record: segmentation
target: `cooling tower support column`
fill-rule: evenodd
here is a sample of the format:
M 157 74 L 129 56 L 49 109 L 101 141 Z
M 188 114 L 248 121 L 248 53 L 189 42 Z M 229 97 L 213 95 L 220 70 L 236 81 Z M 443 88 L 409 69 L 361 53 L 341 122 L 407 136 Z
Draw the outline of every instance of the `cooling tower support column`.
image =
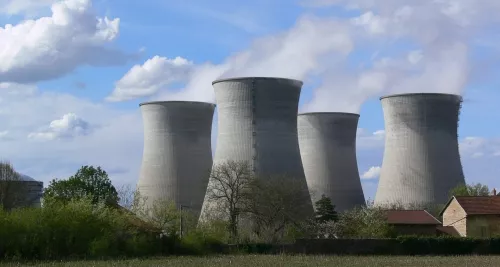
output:
M 217 144 L 214 159 L 214 165 L 222 164 L 230 160 L 249 163 L 256 177 L 285 176 L 290 179 L 298 179 L 309 198 L 299 150 L 297 130 L 297 116 L 299 99 L 302 85 L 301 81 L 279 78 L 248 77 L 213 81 L 218 111 L 218 133 Z M 202 214 L 207 213 L 217 204 L 205 197 Z M 309 199 L 305 209 L 309 215 L 312 211 L 312 206 Z
M 393 204 L 402 205 L 410 208 L 415 205 L 444 204 L 448 199 L 450 190 L 459 184 L 465 183 L 459 152 L 458 141 L 458 122 L 462 99 L 458 95 L 438 94 L 405 94 L 382 97 L 381 101 L 384 113 L 386 135 L 384 156 L 378 188 L 374 204 L 381 205 L 389 205 Z
M 210 103 L 175 101 L 166 101 L 164 102 L 150 102 L 140 104 L 142 112 L 144 128 L 144 144 L 143 157 L 140 175 L 137 187 L 142 197 L 146 197 L 147 207 L 162 200 L 171 200 L 178 206 L 183 205 L 186 209 L 199 214 L 202 204 L 212 164 L 211 141 L 211 132 L 212 122 L 215 105 Z
M 329 198 L 336 207 L 336 210 L 341 212 L 355 207 L 364 205 L 365 201 L 359 175 L 356 156 L 356 135 L 359 115 L 350 113 L 321 112 L 317 113 L 303 113 L 298 116 L 298 129 L 300 149 L 303 164 L 308 186 L 313 202 L 319 200 L 323 194 Z

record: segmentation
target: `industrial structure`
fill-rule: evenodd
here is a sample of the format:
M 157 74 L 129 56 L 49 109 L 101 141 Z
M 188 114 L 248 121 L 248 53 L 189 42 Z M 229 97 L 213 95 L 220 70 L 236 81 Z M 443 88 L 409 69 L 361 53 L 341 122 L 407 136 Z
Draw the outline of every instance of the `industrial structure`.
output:
M 311 198 L 315 202 L 320 199 L 323 195 L 330 198 L 337 211 L 343 211 L 351 209 L 357 206 L 363 206 L 365 202 L 358 169 L 356 155 L 356 137 L 359 115 L 351 113 L 323 112 L 307 113 L 299 114 L 298 119 L 298 132 L 300 149 L 302 161 Z
M 140 104 L 143 118 L 144 130 L 144 144 L 143 157 L 139 180 L 137 186 L 141 197 L 146 197 L 146 205 L 150 207 L 160 201 L 172 201 L 179 207 L 188 209 L 198 215 L 201 208 L 212 164 L 211 141 L 211 129 L 215 105 L 210 103 L 181 101 L 163 101 L 161 102 L 149 102 Z
M 427 93 L 418 93 L 416 94 L 408 94 L 392 95 L 381 98 L 385 122 L 385 149 L 378 188 L 375 199 L 375 205 L 401 205 L 406 207 L 447 203 L 450 190 L 460 184 L 465 183 L 459 152 L 457 132 L 459 115 L 461 107 L 462 98 L 458 95 Z
M 35 180 L 35 179 L 27 175 L 21 174 L 19 174 L 19 182 L 23 184 L 24 192 L 25 192 L 25 196 L 23 199 L 22 204 L 23 206 L 32 207 L 41 207 L 41 199 L 43 195 L 43 182 Z
M 218 80 L 212 82 L 215 92 L 218 114 L 218 136 L 214 159 L 214 166 L 230 161 L 245 162 L 251 166 L 253 174 L 257 177 L 265 177 L 265 179 L 286 175 L 287 179 L 294 179 L 303 189 L 308 201 L 301 210 L 305 216 L 313 211 L 309 196 L 300 154 L 297 131 L 297 116 L 299 99 L 302 86 L 302 81 L 281 78 L 249 77 Z M 217 203 L 206 197 L 203 207 L 202 214 L 211 213 L 212 208 L 216 207 Z

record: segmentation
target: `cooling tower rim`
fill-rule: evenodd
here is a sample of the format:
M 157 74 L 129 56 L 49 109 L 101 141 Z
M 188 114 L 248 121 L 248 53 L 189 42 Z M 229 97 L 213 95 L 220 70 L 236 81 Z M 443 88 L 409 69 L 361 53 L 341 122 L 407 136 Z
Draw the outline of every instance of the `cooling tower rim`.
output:
M 356 113 L 342 112 L 302 112 L 304 113 L 299 113 L 298 116 L 309 115 L 346 115 L 356 117 L 360 117 L 360 114 Z
M 217 83 L 230 81 L 247 80 L 276 80 L 299 84 L 301 86 L 303 85 L 303 81 L 295 79 L 286 78 L 278 77 L 254 77 L 250 76 L 248 77 L 236 77 L 230 78 L 218 79 L 213 81 L 212 84 L 213 85 Z
M 388 98 L 396 97 L 413 96 L 441 96 L 454 97 L 458 99 L 462 99 L 462 96 L 457 94 L 441 93 L 403 93 L 399 94 L 395 94 L 387 95 L 380 97 L 380 101 L 381 100 Z
M 174 100 L 172 101 L 153 101 L 143 102 L 139 104 L 139 107 L 144 105 L 157 104 L 177 103 L 193 104 L 200 105 L 208 105 L 214 107 L 216 106 L 216 104 L 208 102 L 196 101 L 184 101 Z

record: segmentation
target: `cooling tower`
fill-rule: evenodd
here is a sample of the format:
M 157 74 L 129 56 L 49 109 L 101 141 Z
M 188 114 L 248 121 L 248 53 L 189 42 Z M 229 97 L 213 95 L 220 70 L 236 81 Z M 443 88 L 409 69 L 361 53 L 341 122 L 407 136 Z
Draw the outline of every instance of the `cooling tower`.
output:
M 459 184 L 465 183 L 459 152 L 457 132 L 459 115 L 462 99 L 459 95 L 439 94 L 422 94 L 406 94 L 386 96 L 381 98 L 385 122 L 385 149 L 378 188 L 375 199 L 375 205 L 388 205 L 395 204 L 410 207 L 416 205 L 443 204 L 447 202 L 450 190 Z
M 27 207 L 41 207 L 41 198 L 43 194 L 43 182 L 37 181 L 31 177 L 20 173 L 18 177 L 17 175 L 14 179 L 8 179 L 4 182 L 8 183 L 5 189 L 7 190 L 5 193 L 7 202 L 10 202 L 12 208 Z
M 300 184 L 301 189 L 307 196 L 307 202 L 302 210 L 305 214 L 309 214 L 313 211 L 310 200 L 299 150 L 297 130 L 297 116 L 299 99 L 302 85 L 302 81 L 280 78 L 249 77 L 213 81 L 218 111 L 218 135 L 216 149 L 214 157 L 214 166 L 225 163 L 229 160 L 249 163 L 256 177 L 274 177 L 286 175 L 287 179 L 296 179 L 294 184 Z M 209 210 L 216 204 L 206 198 L 203 209 L 202 215 Z
M 314 202 L 320 199 L 322 195 L 330 198 L 337 211 L 344 211 L 359 206 L 364 205 L 365 201 L 361 185 L 356 156 L 356 135 L 359 115 L 350 113 L 322 112 L 318 113 L 303 113 L 298 116 L 298 131 L 300 150 L 309 191 Z
M 163 102 L 150 102 L 140 104 L 143 118 L 144 130 L 144 144 L 143 157 L 140 176 L 137 186 L 141 196 L 147 197 L 147 207 L 160 200 L 171 200 L 178 206 L 183 205 L 189 210 L 199 214 L 202 204 L 212 164 L 211 141 L 211 128 L 215 105 L 210 103 L 175 101 L 165 101 Z

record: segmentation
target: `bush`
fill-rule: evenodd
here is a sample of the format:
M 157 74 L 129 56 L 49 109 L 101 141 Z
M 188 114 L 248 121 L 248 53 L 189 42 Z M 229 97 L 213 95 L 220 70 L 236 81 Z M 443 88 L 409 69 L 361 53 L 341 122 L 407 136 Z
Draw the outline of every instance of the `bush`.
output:
M 0 211 L 0 259 L 14 259 L 35 260 L 81 258 L 91 258 L 129 256 L 145 256 L 161 254 L 166 251 L 171 251 L 174 241 L 161 238 L 154 232 L 146 231 L 131 223 L 133 215 L 128 214 L 116 209 L 102 205 L 93 205 L 91 201 L 86 199 L 66 203 L 50 202 L 42 208 L 35 208 L 17 209 L 10 212 Z
M 399 253 L 406 255 L 454 255 L 477 254 L 500 254 L 500 238 L 484 239 L 449 237 L 427 237 L 403 236 L 396 239 L 397 243 L 396 247 L 400 250 Z

